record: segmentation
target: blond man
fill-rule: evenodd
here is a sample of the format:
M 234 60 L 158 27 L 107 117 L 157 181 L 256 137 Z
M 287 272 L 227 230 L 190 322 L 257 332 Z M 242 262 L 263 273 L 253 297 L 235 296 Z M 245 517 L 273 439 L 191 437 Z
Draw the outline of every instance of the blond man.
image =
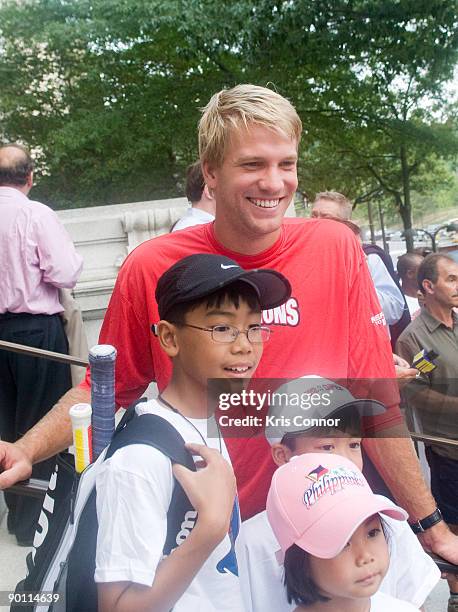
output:
M 142 243 L 128 258 L 120 271 L 100 335 L 100 342 L 114 344 L 118 350 L 116 398 L 119 405 L 126 405 L 140 397 L 150 381 L 155 380 L 162 391 L 171 377 L 171 364 L 150 332 L 151 325 L 159 320 L 154 294 L 157 279 L 172 263 L 192 253 L 214 253 L 229 256 L 246 269 L 269 267 L 283 273 L 292 284 L 292 296 L 284 305 L 263 312 L 263 323 L 272 326 L 273 333 L 254 376 L 261 377 L 297 377 L 312 371 L 331 378 L 395 378 L 388 337 L 380 323 L 382 316 L 361 249 L 354 235 L 329 220 L 284 220 L 284 214 L 297 188 L 297 158 L 302 126 L 294 107 L 282 96 L 266 88 L 250 85 L 240 85 L 214 95 L 205 108 L 199 127 L 199 147 L 204 178 L 216 202 L 216 222 Z M 8 471 L 0 476 L 0 486 L 6 486 L 30 473 L 30 464 L 69 444 L 71 435 L 67 413 L 71 404 L 89 399 L 89 375 L 86 384 L 67 393 L 52 412 L 15 446 L 3 445 L 0 456 Z M 422 479 L 410 439 L 368 440 L 366 449 L 400 504 L 410 510 L 412 521 L 432 514 L 436 506 Z M 242 514 L 246 519 L 264 508 L 273 465 L 265 439 L 240 437 L 226 440 L 236 475 Z M 395 385 L 386 384 L 383 399 L 389 410 L 373 422 L 373 430 L 403 429 Z M 428 541 L 434 549 L 458 561 L 457 542 L 442 523 L 427 531 Z M 241 354 L 238 369 L 240 376 L 248 366 L 246 355 Z

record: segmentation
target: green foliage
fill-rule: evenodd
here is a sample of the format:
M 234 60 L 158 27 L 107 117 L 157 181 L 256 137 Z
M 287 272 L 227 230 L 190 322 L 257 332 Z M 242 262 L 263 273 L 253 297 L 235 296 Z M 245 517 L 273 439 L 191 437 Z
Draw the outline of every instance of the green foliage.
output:
M 179 3 L 104 1 L 97 2 L 48 0 L 18 5 L 10 3 L 0 9 L 1 34 L 3 42 L 0 69 L 10 75 L 0 93 L 2 122 L 1 135 L 3 141 L 21 140 L 37 151 L 42 161 L 35 196 L 65 206 L 140 200 L 177 194 L 184 167 L 196 157 L 196 129 L 200 107 L 207 101 L 209 93 L 227 84 L 227 78 L 216 64 L 205 68 L 209 60 L 206 49 L 190 37 Z
M 225 4 L 207 0 L 73 0 L 5 0 L 0 6 L 0 140 L 21 141 L 31 146 L 39 160 L 39 182 L 33 196 L 61 207 L 120 202 L 171 196 L 181 193 L 184 167 L 197 157 L 196 130 L 200 109 L 214 92 L 241 82 L 270 84 L 294 102 L 304 122 L 304 137 L 301 149 L 300 187 L 309 198 L 322 189 L 336 189 L 359 201 L 381 196 L 403 214 L 405 224 L 409 224 L 411 191 L 420 194 L 437 187 L 442 159 L 457 156 L 455 109 L 448 103 L 444 87 L 454 73 L 458 42 L 454 3 L 447 0 L 344 0 L 299 2 L 295 0 L 233 0 Z
M 303 118 L 310 147 L 302 152 L 301 187 L 309 197 L 324 189 L 340 190 L 359 202 L 375 197 L 388 197 L 408 228 L 411 221 L 411 189 L 423 194 L 432 185 L 424 180 L 425 173 L 432 176 L 440 158 L 455 157 L 458 150 L 454 107 L 447 102 L 444 86 L 453 75 L 457 51 L 456 5 L 446 2 L 389 2 L 366 0 L 355 2 L 337 0 L 331 3 L 282 3 L 282 11 L 275 2 L 262 1 L 263 19 L 259 19 L 259 33 L 252 48 L 267 72 L 272 63 L 275 84 L 292 97 Z

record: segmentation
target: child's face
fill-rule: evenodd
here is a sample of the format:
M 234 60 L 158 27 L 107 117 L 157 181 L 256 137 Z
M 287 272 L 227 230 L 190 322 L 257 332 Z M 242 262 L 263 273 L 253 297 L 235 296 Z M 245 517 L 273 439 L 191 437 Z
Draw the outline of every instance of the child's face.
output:
M 310 570 L 312 579 L 323 594 L 333 599 L 337 598 L 352 599 L 370 597 L 377 591 L 383 578 L 388 570 L 389 560 L 388 546 L 382 529 L 379 516 L 376 514 L 365 521 L 355 532 L 341 553 L 332 559 L 322 559 L 310 556 Z
M 186 326 L 176 326 L 176 335 L 178 351 L 174 361 L 174 369 L 178 366 L 181 372 L 188 380 L 190 384 L 197 384 L 206 388 L 208 379 L 217 378 L 227 378 L 231 379 L 250 378 L 253 374 L 262 356 L 263 343 L 251 343 L 245 333 L 240 333 L 234 341 L 230 343 L 215 342 L 210 331 L 201 330 Z M 216 325 L 230 325 L 244 332 L 253 326 L 261 325 L 261 311 L 252 311 L 245 301 L 241 300 L 237 309 L 231 301 L 225 300 L 220 306 L 208 308 L 205 303 L 186 314 L 186 324 L 206 328 L 210 328 Z
M 299 456 L 306 453 L 324 453 L 337 454 L 345 457 L 351 461 L 362 471 L 363 463 L 361 448 L 361 437 L 352 437 L 340 432 L 338 437 L 314 437 L 305 435 L 298 435 L 294 437 L 294 452 L 282 444 L 273 446 L 274 461 L 279 465 L 288 461 L 293 456 Z M 275 447 L 282 446 L 283 453 L 275 453 Z M 280 457 L 284 457 L 283 461 Z

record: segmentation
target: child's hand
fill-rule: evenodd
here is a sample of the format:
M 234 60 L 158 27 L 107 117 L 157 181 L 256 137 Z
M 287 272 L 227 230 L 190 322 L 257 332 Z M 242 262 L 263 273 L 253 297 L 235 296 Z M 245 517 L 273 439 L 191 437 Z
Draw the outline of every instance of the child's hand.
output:
M 219 541 L 227 534 L 229 526 L 236 490 L 236 481 L 232 467 L 221 455 L 218 451 L 203 445 L 193 444 L 186 444 L 186 448 L 194 455 L 199 455 L 204 460 L 197 463 L 198 471 L 194 472 L 179 464 L 173 464 L 173 474 L 180 483 L 194 508 L 198 513 L 197 525 L 204 527 L 209 538 L 214 538 Z

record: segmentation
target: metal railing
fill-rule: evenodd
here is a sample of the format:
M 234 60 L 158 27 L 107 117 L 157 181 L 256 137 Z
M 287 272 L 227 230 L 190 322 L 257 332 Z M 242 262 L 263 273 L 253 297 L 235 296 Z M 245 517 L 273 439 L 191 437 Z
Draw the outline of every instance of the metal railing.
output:
M 4 350 L 24 354 L 30 356 L 49 359 L 55 361 L 85 367 L 88 365 L 88 361 L 77 357 L 56 352 L 11 342 L 0 340 L 0 350 Z M 19 482 L 7 489 L 8 492 L 31 497 L 39 498 L 43 498 L 46 493 L 49 483 L 45 480 L 32 478 L 28 480 Z
M 31 356 L 45 358 L 51 360 L 70 364 L 85 367 L 88 365 L 88 360 L 86 360 L 72 356 L 56 352 L 24 345 L 1 340 L 0 341 L 0 350 L 5 350 L 25 354 Z
M 0 350 L 6 350 L 66 363 L 86 367 L 89 361 L 83 359 L 68 355 L 15 343 L 0 340 Z M 48 482 L 43 480 L 30 478 L 30 480 L 17 483 L 8 489 L 9 492 L 36 497 L 44 496 L 47 490 Z M 458 440 L 452 440 L 440 437 L 409 431 L 411 438 L 416 441 L 431 443 L 438 443 L 449 446 L 458 447 Z
M 37 498 L 44 497 L 48 486 L 48 481 L 32 478 L 28 480 L 19 482 L 8 488 L 8 492 Z M 432 443 L 438 443 L 456 448 L 458 445 L 458 441 L 414 432 L 409 432 L 412 439 L 418 441 Z

